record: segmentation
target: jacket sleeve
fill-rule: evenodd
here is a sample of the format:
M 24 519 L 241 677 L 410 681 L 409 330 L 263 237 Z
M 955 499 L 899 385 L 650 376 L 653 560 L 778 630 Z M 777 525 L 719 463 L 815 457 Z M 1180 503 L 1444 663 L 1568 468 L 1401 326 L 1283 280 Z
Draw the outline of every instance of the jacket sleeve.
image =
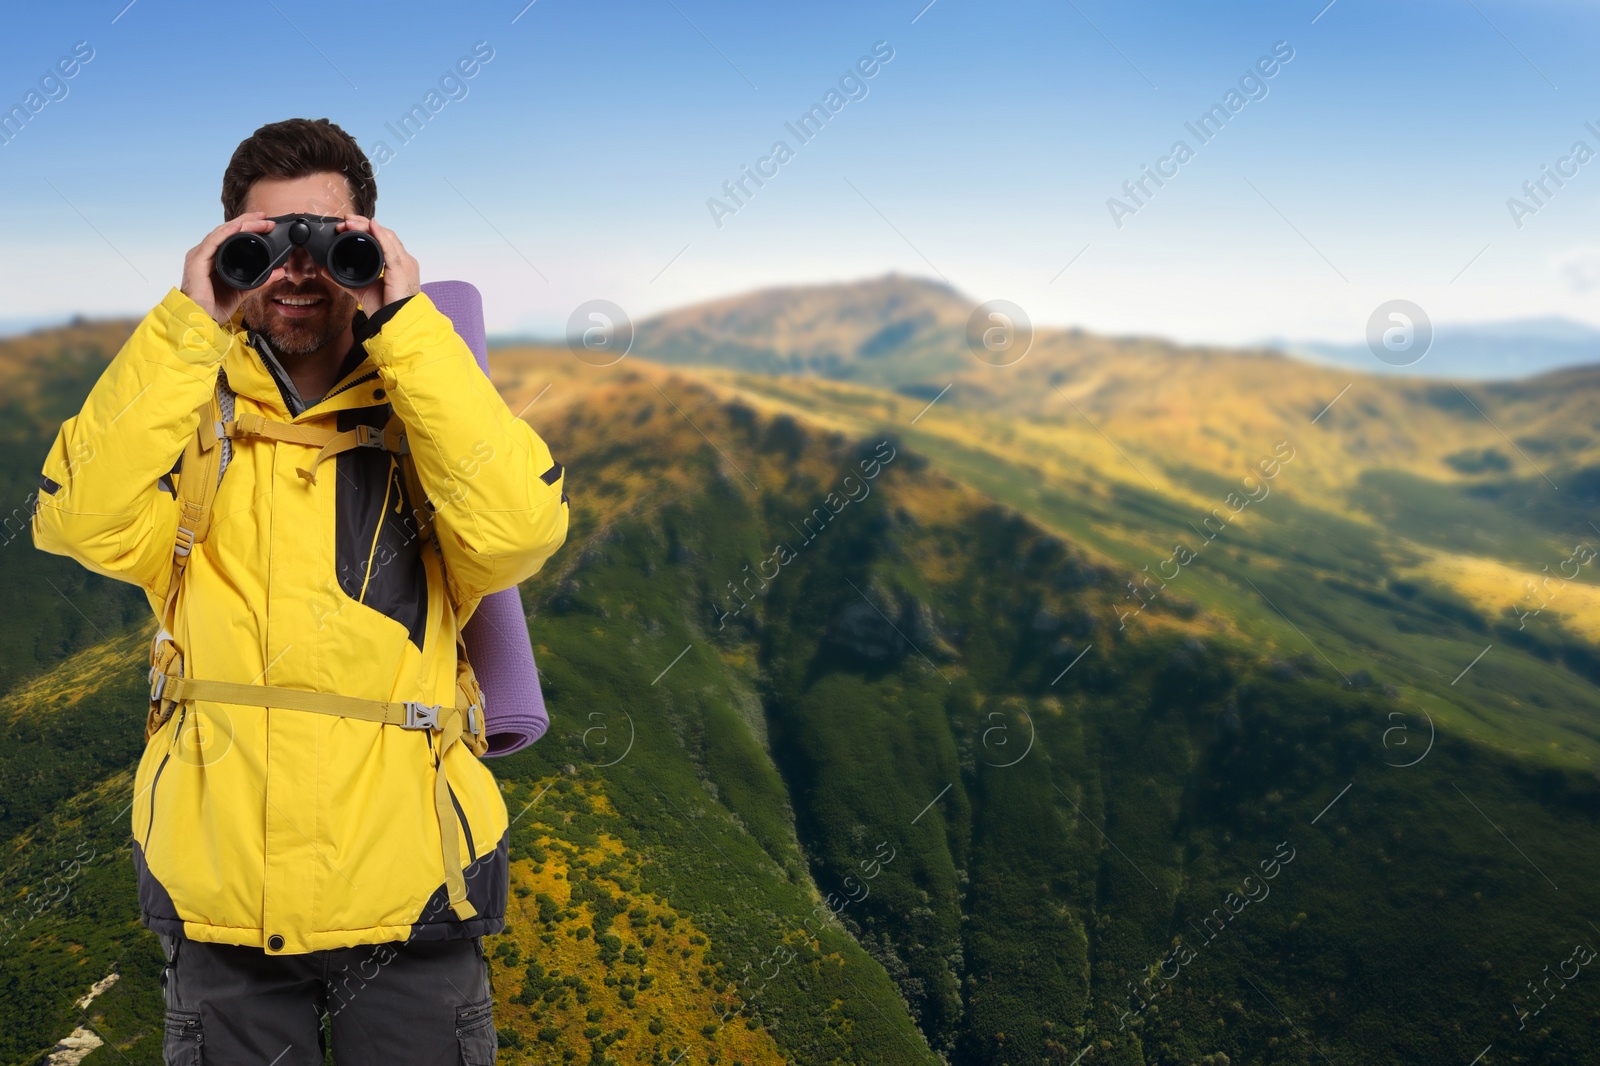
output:
M 448 318 L 421 292 L 393 311 L 383 308 L 372 318 L 377 330 L 364 343 L 379 372 L 395 412 L 405 426 L 419 480 L 431 506 L 453 598 L 460 604 L 515 585 L 533 575 L 566 539 L 569 512 L 564 489 L 564 472 L 536 431 L 512 414 Z
M 34 544 L 42 550 L 71 557 L 98 573 L 142 586 L 153 597 L 166 593 L 178 522 L 178 502 L 160 483 L 172 470 L 197 427 L 200 407 L 214 392 L 217 371 L 234 338 L 186 295 L 175 287 L 149 312 L 97 381 L 80 412 L 62 425 L 45 461 L 32 524 Z

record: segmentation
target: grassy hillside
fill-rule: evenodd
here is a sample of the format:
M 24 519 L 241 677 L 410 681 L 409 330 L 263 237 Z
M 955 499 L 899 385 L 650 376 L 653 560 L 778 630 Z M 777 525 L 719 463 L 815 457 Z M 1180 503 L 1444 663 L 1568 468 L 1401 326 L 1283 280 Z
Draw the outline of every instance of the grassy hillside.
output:
M 0 626 L 0 690 L 106 638 L 149 615 L 143 595 L 132 589 L 93 579 L 84 569 L 69 561 L 33 550 L 28 527 L 44 456 L 62 420 L 76 413 L 96 375 L 132 331 L 132 322 L 95 322 L 0 340 L 0 589 L 4 589 L 7 619 Z
M 717 372 L 711 377 L 732 396 L 776 414 L 822 418 L 841 433 L 864 433 L 877 424 L 899 421 L 909 445 L 940 469 L 1068 538 L 1118 574 L 1124 593 L 1111 621 L 1141 626 L 1144 602 L 1167 602 L 1191 613 L 1195 633 L 1227 633 L 1285 654 L 1310 653 L 1343 677 L 1366 676 L 1405 692 L 1437 718 L 1439 727 L 1509 751 L 1531 752 L 1591 773 L 1596 765 L 1595 683 L 1600 680 L 1600 601 L 1593 550 L 1600 547 L 1594 484 L 1599 467 L 1551 460 L 1543 476 L 1503 467 L 1459 473 L 1444 462 L 1448 455 L 1506 444 L 1479 414 L 1457 415 L 1455 428 L 1429 427 L 1435 409 L 1392 393 L 1380 421 L 1408 435 L 1409 445 L 1368 456 L 1356 442 L 1369 430 L 1342 431 L 1331 418 L 1266 416 L 1248 400 L 1217 403 L 1216 407 L 1140 415 L 1115 394 L 1083 401 L 1080 414 L 1026 418 L 941 402 L 918 418 L 925 403 L 838 382 Z M 1496 422 L 1508 435 L 1528 437 L 1556 405 L 1575 413 L 1600 391 L 1565 377 L 1516 387 L 1523 398 L 1496 411 Z M 1586 457 L 1594 439 L 1572 420 L 1570 454 Z M 1375 386 L 1359 380 L 1340 404 Z M 1463 678 L 1461 672 L 1492 644 L 1490 652 Z M 1194 559 L 1173 563 L 1178 544 Z M 1254 419 L 1249 441 L 1237 427 Z M 1282 385 L 1312 391 L 1317 382 Z
M 1588 565 L 1522 630 L 1488 605 L 1502 584 L 1559 563 L 1566 511 L 1549 509 L 1527 477 L 1477 456 L 1434 471 L 1427 449 L 1493 447 L 1462 422 L 1459 444 L 1407 427 L 1434 417 L 1392 392 L 1399 427 L 1286 427 L 1254 414 L 1177 409 L 1152 422 L 1107 393 L 1087 420 L 943 401 L 912 423 L 927 400 L 837 381 L 669 369 L 632 359 L 602 371 L 555 350 L 497 351 L 498 383 L 568 467 L 575 521 L 567 547 L 522 590 L 554 720 L 549 736 L 494 766 L 515 821 L 512 928 L 490 943 L 503 1062 L 728 1063 L 1471 1063 L 1596 1061 L 1599 998 L 1580 978 L 1533 989 L 1595 931 L 1596 746 Z M 0 846 L 14 925 L 0 963 L 0 1062 L 42 1062 L 51 1044 L 86 1023 L 130 1062 L 159 1062 L 158 947 L 136 921 L 123 808 L 139 746 L 144 623 L 132 612 L 94 639 L 21 667 L 0 700 Z M 1292 442 L 1270 492 L 1202 546 L 1198 525 L 1280 439 Z M 1534 432 L 1553 404 L 1581 405 L 1583 389 L 1518 400 L 1494 418 L 1514 439 Z M 1420 457 L 1359 463 L 1352 440 L 1383 430 L 1426 442 Z M 1156 575 L 1178 536 L 1200 551 L 1163 590 Z M 83 1013 L 72 1002 L 113 971 L 121 976 Z M 1323 383 L 1294 379 L 1283 394 L 1311 396 Z M 38 462 L 8 446 L 7 468 Z M 92 381 L 90 360 L 62 400 Z

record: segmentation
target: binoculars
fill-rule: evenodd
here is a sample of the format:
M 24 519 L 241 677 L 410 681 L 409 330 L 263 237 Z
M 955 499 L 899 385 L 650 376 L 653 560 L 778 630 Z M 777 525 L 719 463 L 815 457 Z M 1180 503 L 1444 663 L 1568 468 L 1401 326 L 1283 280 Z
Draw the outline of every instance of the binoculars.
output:
M 222 242 L 215 256 L 215 272 L 222 281 L 235 289 L 248 290 L 261 286 L 289 257 L 296 247 L 305 247 L 315 263 L 326 270 L 336 283 L 346 288 L 357 289 L 372 285 L 384 272 L 384 259 L 378 242 L 370 234 L 352 230 L 337 233 L 336 226 L 345 219 L 332 216 L 289 214 L 268 218 L 276 225 L 267 233 L 242 232 L 231 235 Z

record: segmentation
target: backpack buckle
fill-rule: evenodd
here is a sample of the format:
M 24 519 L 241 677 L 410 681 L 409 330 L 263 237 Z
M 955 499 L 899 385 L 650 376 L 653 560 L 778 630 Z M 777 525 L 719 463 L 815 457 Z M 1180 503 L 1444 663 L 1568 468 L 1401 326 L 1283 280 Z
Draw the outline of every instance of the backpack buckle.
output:
M 403 704 L 405 711 L 405 718 L 401 728 L 412 729 L 439 729 L 438 715 L 442 709 L 442 705 L 430 705 L 417 701 L 407 701 Z
M 361 424 L 355 427 L 358 447 L 371 447 L 381 449 L 385 447 L 383 429 Z

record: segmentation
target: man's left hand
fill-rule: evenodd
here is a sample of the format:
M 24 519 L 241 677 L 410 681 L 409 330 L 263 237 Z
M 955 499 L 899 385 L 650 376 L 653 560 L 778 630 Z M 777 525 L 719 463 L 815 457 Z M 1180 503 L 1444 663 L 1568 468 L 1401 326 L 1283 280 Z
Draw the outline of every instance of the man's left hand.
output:
M 372 285 L 360 290 L 350 290 L 357 298 L 363 310 L 370 316 L 387 304 L 420 293 L 420 271 L 417 261 L 407 252 L 394 232 L 364 216 L 349 216 L 337 226 L 340 232 L 353 230 L 367 233 L 377 240 L 384 256 L 385 263 L 383 276 Z

